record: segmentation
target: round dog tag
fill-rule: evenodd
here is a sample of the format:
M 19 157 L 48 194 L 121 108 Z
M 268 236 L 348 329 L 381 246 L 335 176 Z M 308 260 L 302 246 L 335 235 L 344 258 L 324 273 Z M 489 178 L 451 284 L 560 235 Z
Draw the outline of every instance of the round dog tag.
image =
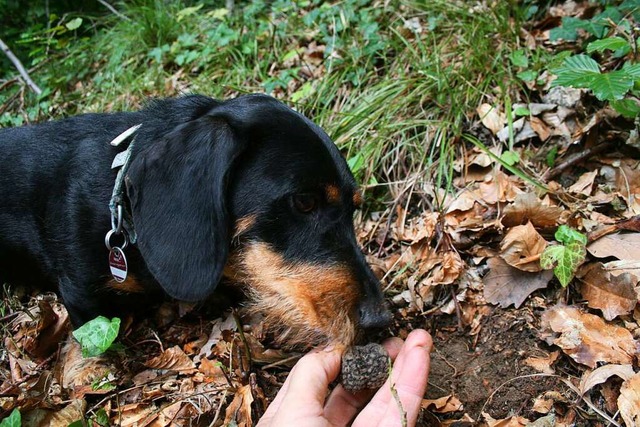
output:
M 112 247 L 109 253 L 109 264 L 111 273 L 113 277 L 116 282 L 121 283 L 125 281 L 127 276 L 127 262 L 124 253 L 121 248 L 117 247 Z

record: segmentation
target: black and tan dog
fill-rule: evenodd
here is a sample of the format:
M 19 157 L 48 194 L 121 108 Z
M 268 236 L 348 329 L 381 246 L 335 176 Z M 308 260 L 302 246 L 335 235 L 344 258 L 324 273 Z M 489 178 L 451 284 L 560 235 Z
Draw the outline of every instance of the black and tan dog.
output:
M 111 315 L 135 301 L 133 293 L 162 291 L 179 300 L 196 301 L 211 295 L 224 275 L 243 283 L 252 306 L 264 313 L 269 324 L 279 326 L 285 341 L 352 343 L 359 330 L 386 325 L 390 319 L 378 282 L 365 260 L 355 240 L 352 217 L 361 200 L 353 177 L 335 145 L 319 126 L 269 96 L 259 95 L 244 96 L 224 102 L 197 95 L 156 101 L 137 113 L 89 114 L 37 125 L 0 130 L 0 278 L 3 282 L 56 283 L 75 327 L 100 314 Z M 111 163 L 118 154 L 127 158 L 119 176 Z M 109 143 L 115 139 L 126 141 L 118 146 Z M 136 242 L 125 247 L 124 237 Z

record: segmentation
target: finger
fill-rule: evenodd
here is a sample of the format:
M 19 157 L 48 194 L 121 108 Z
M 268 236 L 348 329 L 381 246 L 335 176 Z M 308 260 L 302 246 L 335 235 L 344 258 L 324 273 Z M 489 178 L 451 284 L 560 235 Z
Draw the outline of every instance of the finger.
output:
M 278 392 L 276 396 L 260 419 L 257 427 L 267 426 L 271 425 L 271 421 L 279 409 L 285 396 L 287 392 L 292 378 L 297 365 L 292 368 L 284 383 Z
M 333 425 L 341 426 L 347 425 L 366 404 L 371 398 L 376 390 L 366 390 L 356 393 L 352 393 L 345 390 L 340 383 L 331 393 L 325 406 L 325 418 Z M 396 358 L 403 344 L 402 340 L 398 338 L 391 338 L 382 343 L 392 360 Z
M 394 364 L 391 377 L 391 383 L 396 391 L 409 425 L 414 425 L 417 419 L 422 399 L 426 389 L 430 362 L 429 354 L 432 346 L 431 336 L 424 330 L 415 330 L 409 335 Z M 399 404 L 391 393 L 391 386 L 389 380 L 378 391 L 371 401 L 358 416 L 353 425 L 372 426 L 398 425 L 401 419 Z
M 341 351 L 335 350 L 322 350 L 307 354 L 299 361 L 289 375 L 287 389 L 279 393 L 280 398 L 279 405 L 273 412 L 272 425 L 278 425 L 278 415 L 286 415 L 287 419 L 303 419 L 307 417 L 322 417 L 329 384 L 336 378 L 339 372 Z

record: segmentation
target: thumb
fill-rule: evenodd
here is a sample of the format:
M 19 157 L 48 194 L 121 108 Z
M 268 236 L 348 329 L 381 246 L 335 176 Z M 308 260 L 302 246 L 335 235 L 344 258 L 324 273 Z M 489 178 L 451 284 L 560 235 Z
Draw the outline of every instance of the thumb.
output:
M 307 354 L 295 365 L 276 397 L 260 420 L 259 427 L 278 424 L 274 421 L 278 414 L 285 414 L 289 417 L 322 416 L 324 409 L 324 402 L 326 398 L 329 385 L 339 375 L 341 356 L 341 351 L 335 350 L 317 350 Z

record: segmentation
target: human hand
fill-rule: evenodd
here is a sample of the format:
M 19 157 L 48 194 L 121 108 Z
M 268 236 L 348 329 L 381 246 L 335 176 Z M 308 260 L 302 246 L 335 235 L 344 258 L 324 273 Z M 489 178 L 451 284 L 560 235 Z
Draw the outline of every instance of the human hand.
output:
M 354 394 L 347 392 L 340 384 L 327 396 L 330 383 L 337 378 L 340 370 L 341 353 L 335 350 L 316 350 L 304 356 L 293 368 L 283 386 L 259 422 L 258 427 L 302 426 L 307 427 L 328 427 L 352 425 L 356 427 L 389 426 L 401 426 L 402 418 L 398 402 L 392 394 L 389 378 L 371 399 L 372 391 L 365 391 Z M 413 330 L 404 343 L 398 338 L 391 338 L 382 343 L 394 362 L 391 377 L 391 381 L 406 415 L 408 427 L 415 425 L 424 393 L 426 389 L 430 363 L 431 337 L 425 330 Z

